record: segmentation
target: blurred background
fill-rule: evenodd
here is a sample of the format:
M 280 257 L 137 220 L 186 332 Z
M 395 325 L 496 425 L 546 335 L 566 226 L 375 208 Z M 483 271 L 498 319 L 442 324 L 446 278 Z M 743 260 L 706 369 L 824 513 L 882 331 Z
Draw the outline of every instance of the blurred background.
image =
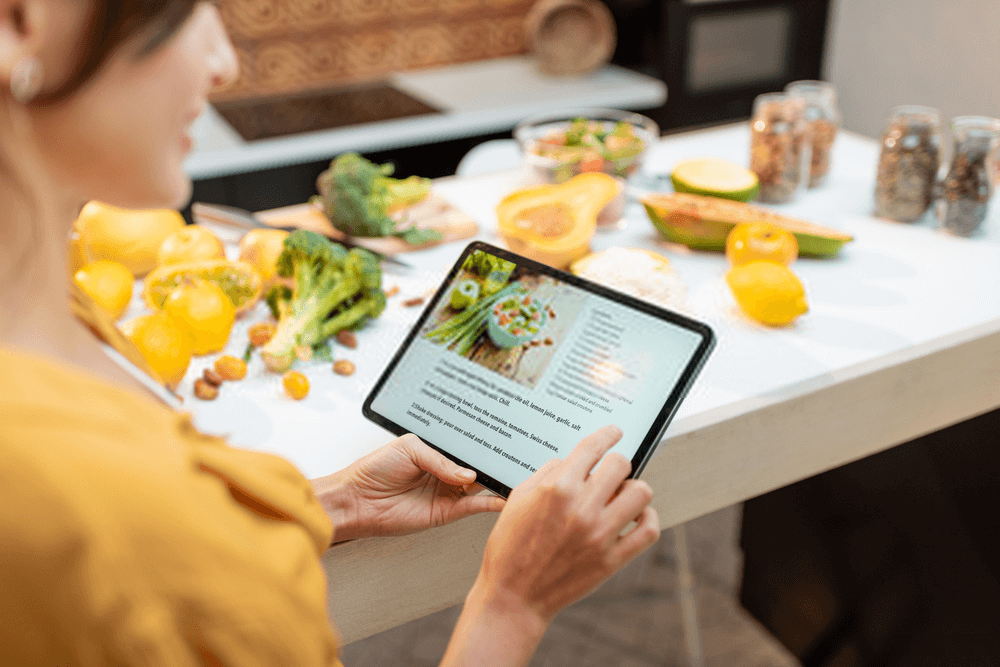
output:
M 965 114 L 999 117 L 1000 2 L 983 0 L 586 0 L 219 0 L 242 65 L 239 80 L 213 98 L 213 108 L 195 127 L 195 149 L 187 164 L 195 181 L 194 200 L 260 210 L 304 202 L 315 193 L 315 179 L 337 153 L 355 150 L 378 163 L 392 161 L 399 175 L 450 176 L 475 147 L 511 138 L 514 126 L 530 114 L 567 106 L 604 106 L 638 111 L 655 120 L 663 134 L 748 120 L 754 98 L 796 80 L 823 79 L 837 86 L 843 129 L 878 139 L 892 106 L 918 104 L 939 108 L 943 119 Z M 742 560 L 721 580 L 788 653 L 803 665 L 1000 665 L 994 632 L 1000 625 L 1000 548 L 995 527 L 998 416 L 991 414 L 747 502 L 743 510 L 714 520 L 736 528 Z M 762 653 L 755 659 L 718 664 L 787 664 Z M 347 657 L 365 665 L 364 649 L 348 647 Z M 721 547 L 704 538 L 701 553 L 717 554 Z M 670 550 L 661 548 L 651 568 L 669 561 Z M 578 617 L 582 637 L 595 630 Z M 510 156 L 498 152 L 497 169 Z M 712 567 L 695 562 L 696 574 Z
M 665 84 L 665 100 L 650 98 L 631 105 L 623 85 L 622 104 L 600 104 L 644 112 L 668 132 L 749 118 L 753 97 L 799 79 L 825 79 L 836 85 L 845 128 L 877 139 L 892 106 L 917 103 L 940 109 L 943 119 L 963 114 L 1000 116 L 1000 98 L 994 88 L 1000 44 L 1000 5 L 989 0 L 879 0 L 592 0 L 606 7 L 616 32 L 607 59 L 614 65 Z M 490 64 L 533 55 L 537 33 L 525 21 L 540 6 L 553 15 L 564 2 L 549 0 L 221 0 L 223 15 L 240 56 L 241 74 L 235 84 L 215 97 L 214 103 L 229 128 L 200 126 L 192 163 L 197 199 L 261 209 L 303 201 L 315 177 L 338 151 L 255 179 L 239 172 L 265 171 L 267 164 L 202 168 L 197 153 L 230 146 L 219 138 L 235 129 L 240 139 L 252 141 L 340 127 L 354 130 L 389 120 L 449 112 L 419 94 L 432 84 L 419 79 L 416 88 L 399 84 L 398 73 L 454 71 L 457 86 L 474 73 L 461 66 L 481 66 L 480 88 L 468 89 L 469 98 L 491 89 L 496 112 L 527 83 L 515 77 L 496 76 Z M 518 113 L 511 102 L 509 118 L 450 130 L 445 139 L 400 136 L 372 151 L 357 131 L 355 149 L 381 160 L 394 160 L 401 175 L 448 176 L 471 147 L 491 139 L 509 137 Z M 548 35 L 557 48 L 583 48 L 596 34 L 586 17 L 563 13 L 562 35 Z M 594 72 L 561 76 L 569 100 L 588 79 L 599 79 L 604 69 L 594 66 Z M 287 167 L 297 161 L 273 146 L 272 161 Z M 548 102 L 558 103 L 558 90 L 545 89 Z M 453 90 L 450 103 L 461 105 L 462 90 Z

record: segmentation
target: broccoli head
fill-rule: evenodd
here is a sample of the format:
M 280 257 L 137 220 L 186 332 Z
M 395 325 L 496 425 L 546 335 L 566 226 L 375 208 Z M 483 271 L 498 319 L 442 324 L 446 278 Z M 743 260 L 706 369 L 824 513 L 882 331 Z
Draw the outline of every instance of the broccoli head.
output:
M 378 258 L 367 250 L 356 248 L 349 250 L 319 234 L 304 230 L 296 230 L 287 236 L 276 266 L 280 276 L 293 278 L 294 287 L 275 287 L 267 294 L 267 302 L 279 321 L 276 333 L 260 350 L 269 369 L 280 372 L 289 368 L 297 355 L 301 356 L 324 343 L 342 329 L 357 328 L 380 314 L 385 306 L 385 296 L 381 289 L 381 269 Z
M 437 230 L 419 230 L 413 226 L 397 230 L 397 222 L 390 214 L 426 198 L 430 190 L 430 179 L 414 176 L 404 179 L 391 178 L 394 168 L 391 163 L 377 165 L 356 153 L 346 153 L 334 159 L 328 169 L 321 173 L 317 180 L 318 195 L 314 199 L 322 204 L 324 213 L 335 227 L 349 236 L 366 237 L 396 236 L 413 245 L 442 238 Z

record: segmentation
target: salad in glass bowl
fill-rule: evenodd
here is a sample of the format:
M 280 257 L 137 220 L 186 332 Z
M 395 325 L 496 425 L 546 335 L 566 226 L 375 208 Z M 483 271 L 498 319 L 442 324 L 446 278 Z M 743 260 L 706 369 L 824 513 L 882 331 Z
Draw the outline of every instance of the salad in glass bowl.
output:
M 548 308 L 543 306 L 529 295 L 514 295 L 500 301 L 494 305 L 489 318 L 488 331 L 490 339 L 500 348 L 510 348 L 528 343 L 538 336 L 548 320 Z
M 640 168 L 648 149 L 659 135 L 659 128 L 653 120 L 639 114 L 611 109 L 578 109 L 562 113 L 528 118 L 514 129 L 514 138 L 518 141 L 527 164 L 546 182 L 563 183 L 579 173 L 598 171 L 626 179 Z

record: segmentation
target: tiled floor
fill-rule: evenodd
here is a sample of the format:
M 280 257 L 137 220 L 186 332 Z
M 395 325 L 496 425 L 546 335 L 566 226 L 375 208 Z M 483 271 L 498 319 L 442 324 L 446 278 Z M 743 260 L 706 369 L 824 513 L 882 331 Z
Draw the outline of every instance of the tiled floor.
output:
M 576 667 L 684 667 L 688 665 L 678 594 L 678 581 L 672 531 L 665 531 L 662 540 L 591 595 L 560 614 L 545 636 L 531 664 L 535 667 L 572 665 Z M 796 660 L 738 606 L 735 596 L 739 567 L 734 538 L 739 509 L 732 508 L 686 524 L 689 546 L 696 577 L 699 620 L 707 667 L 795 667 Z M 341 658 L 346 667 L 369 667 L 395 665 L 430 667 L 439 663 L 461 608 L 453 607 L 343 647 Z

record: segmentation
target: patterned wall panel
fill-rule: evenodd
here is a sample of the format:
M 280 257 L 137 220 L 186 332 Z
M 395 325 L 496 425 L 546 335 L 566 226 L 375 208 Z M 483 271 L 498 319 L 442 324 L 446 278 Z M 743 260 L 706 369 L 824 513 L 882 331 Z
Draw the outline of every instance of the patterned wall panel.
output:
M 220 0 L 221 12 L 241 61 L 241 72 L 234 84 L 212 98 L 218 102 L 291 94 L 383 79 L 393 72 L 513 55 L 525 52 L 522 21 L 535 0 Z

